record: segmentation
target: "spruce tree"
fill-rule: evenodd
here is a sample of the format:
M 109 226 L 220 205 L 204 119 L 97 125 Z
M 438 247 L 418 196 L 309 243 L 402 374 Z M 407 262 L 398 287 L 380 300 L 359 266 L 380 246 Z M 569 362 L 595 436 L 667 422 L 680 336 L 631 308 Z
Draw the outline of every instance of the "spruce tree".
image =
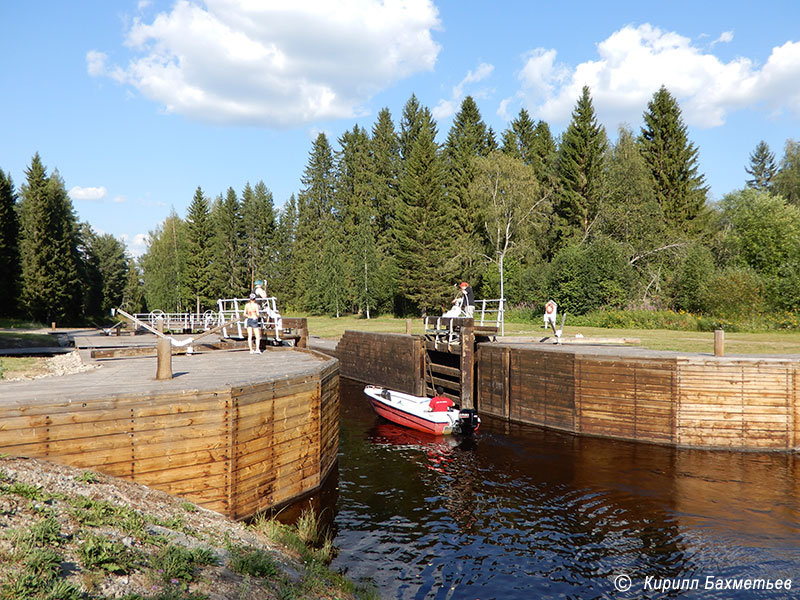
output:
M 82 300 L 77 237 L 78 229 L 76 216 L 63 182 L 56 171 L 49 178 L 37 152 L 26 172 L 26 183 L 22 188 L 21 201 L 19 206 L 21 231 L 20 236 L 20 251 L 22 271 L 21 301 L 25 311 L 33 318 L 44 322 L 59 321 L 75 322 L 80 314 Z
M 535 125 L 526 109 L 522 108 L 517 116 L 510 124 L 503 134 L 502 141 L 502 151 L 507 154 L 520 160 L 527 165 L 533 166 L 535 162 Z
M 375 185 L 375 172 L 369 137 L 364 129 L 355 126 L 352 131 L 346 132 L 339 140 L 342 150 L 337 155 L 337 174 L 336 193 L 346 240 L 346 253 L 345 268 L 347 272 L 347 295 L 355 304 L 358 311 L 369 318 L 372 310 L 384 299 L 381 268 L 382 262 L 380 246 L 377 239 L 379 218 Z
M 92 252 L 96 260 L 101 282 L 100 314 L 107 319 L 111 309 L 121 305 L 128 278 L 128 260 L 125 253 L 125 245 L 111 234 L 101 234 L 94 236 L 91 242 Z
M 224 198 L 220 195 L 214 202 L 211 213 L 213 228 L 213 271 L 214 283 L 213 290 L 218 298 L 240 298 L 246 295 L 251 288 L 246 280 L 247 276 L 246 264 L 243 263 L 244 233 L 240 204 L 234 188 L 229 188 Z
M 216 297 L 213 291 L 213 233 L 209 202 L 202 189 L 198 186 L 188 208 L 185 221 L 186 247 L 185 276 L 182 281 L 183 286 L 182 295 L 185 306 L 191 309 L 199 302 L 201 310 L 216 307 Z
M 263 181 L 259 181 L 253 190 L 248 182 L 243 192 L 241 208 L 244 234 L 244 249 L 247 266 L 247 272 L 246 276 L 247 284 L 252 289 L 256 280 L 272 279 L 276 253 L 274 248 L 275 240 L 276 218 L 272 194 Z
M 474 280 L 477 276 L 480 251 L 481 215 L 480 206 L 468 191 L 475 177 L 475 158 L 487 156 L 490 145 L 486 126 L 472 97 L 467 96 L 456 114 L 443 149 L 446 172 L 446 182 L 447 202 L 453 222 L 456 254 L 454 258 L 456 267 L 462 278 Z
M 323 255 L 324 238 L 328 227 L 326 221 L 334 216 L 334 191 L 335 175 L 333 167 L 333 154 L 325 133 L 320 133 L 314 142 L 307 166 L 301 181 L 304 187 L 298 197 L 297 206 L 296 252 L 297 280 L 301 295 L 301 307 L 307 310 L 326 310 L 324 301 L 325 291 L 320 269 L 321 265 L 320 259 Z
M 393 224 L 396 210 L 398 181 L 400 165 L 399 140 L 389 110 L 385 108 L 379 112 L 377 121 L 373 127 L 370 142 L 370 150 L 372 166 L 372 189 L 375 200 L 375 207 L 377 215 L 377 229 L 383 243 L 387 243 L 391 238 L 390 234 Z
M 297 276 L 298 270 L 295 259 L 295 244 L 297 224 L 297 218 L 296 199 L 293 193 L 280 210 L 274 240 L 274 265 L 270 275 L 269 285 L 273 295 L 279 295 L 279 301 L 283 304 L 293 307 L 299 307 L 300 299 L 300 293 L 297 282 Z
M 436 132 L 434 124 L 426 111 L 418 129 L 418 134 L 411 143 L 400 180 L 399 191 L 398 215 L 394 231 L 397 238 L 398 287 L 413 310 L 419 310 L 424 314 L 430 310 L 438 311 L 444 305 L 452 291 L 451 287 L 458 276 L 448 265 L 453 235 L 452 224 L 445 206 L 444 187 L 444 168 L 435 139 Z
M 602 198 L 604 158 L 607 142 L 604 128 L 598 124 L 593 107 L 588 86 L 584 86 L 580 97 L 572 114 L 572 120 L 563 136 L 558 157 L 558 171 L 560 187 L 555 206 L 557 225 L 562 244 L 566 243 L 570 238 L 585 239 L 594 225 L 599 213 Z
M 3 283 L 0 287 L 0 315 L 7 316 L 15 316 L 19 308 L 18 301 L 20 278 L 19 232 L 20 228 L 16 205 L 17 198 L 12 179 L 0 169 L 0 279 Z
M 770 150 L 766 142 L 762 140 L 758 144 L 755 149 L 750 155 L 750 166 L 744 169 L 752 178 L 745 181 L 748 187 L 761 191 L 769 191 L 774 177 L 777 170 L 775 164 L 775 156 Z
M 413 141 L 415 140 L 419 133 L 424 121 L 433 119 L 430 112 L 427 108 L 421 106 L 416 96 L 413 93 L 404 106 L 401 116 L 399 138 L 398 137 L 400 158 L 404 161 L 408 159 Z
M 654 95 L 644 115 L 644 123 L 638 140 L 642 154 L 651 170 L 655 184 L 656 197 L 669 227 L 684 234 L 695 232 L 702 224 L 706 213 L 707 188 L 704 184 L 704 177 L 698 173 L 698 150 L 688 139 L 686 126 L 683 122 L 680 109 L 677 102 L 663 85 Z
M 370 142 L 370 150 L 372 169 L 372 192 L 374 196 L 376 216 L 375 234 L 381 261 L 379 269 L 384 290 L 382 295 L 387 303 L 397 297 L 396 280 L 395 243 L 396 239 L 393 233 L 397 214 L 399 175 L 401 167 L 398 136 L 395 130 L 389 110 L 385 108 L 379 112 L 377 121 L 373 127 Z

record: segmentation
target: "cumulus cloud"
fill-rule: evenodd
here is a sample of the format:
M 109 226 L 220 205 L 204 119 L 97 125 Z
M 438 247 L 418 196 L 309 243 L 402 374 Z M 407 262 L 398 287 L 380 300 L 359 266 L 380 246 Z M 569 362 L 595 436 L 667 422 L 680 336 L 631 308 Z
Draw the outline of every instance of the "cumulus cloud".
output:
M 494 66 L 487 63 L 480 63 L 473 72 L 471 69 L 467 74 L 457 85 L 453 87 L 450 99 L 442 99 L 432 111 L 434 118 L 439 119 L 443 119 L 451 116 L 455 113 L 464 97 L 464 87 L 469 84 L 477 83 L 482 81 L 490 76 L 494 70 Z
M 519 75 L 521 86 L 518 96 L 531 110 L 537 118 L 558 122 L 567 122 L 584 85 L 589 85 L 598 118 L 608 126 L 615 127 L 622 122 L 638 122 L 653 94 L 661 85 L 665 85 L 681 104 L 686 123 L 700 127 L 714 127 L 723 125 L 729 112 L 748 107 L 766 106 L 773 110 L 791 110 L 800 112 L 800 42 L 789 42 L 773 49 L 766 63 L 761 67 L 751 59 L 742 57 L 726 62 L 696 46 L 686 37 L 645 24 L 637 27 L 627 26 L 614 33 L 597 45 L 597 58 L 572 67 L 557 63 L 556 50 L 537 49 L 528 54 Z M 732 32 L 724 32 L 716 41 L 729 42 L 733 37 Z
M 231 0 L 178 0 L 168 12 L 160 12 L 150 23 L 135 18 L 125 41 L 134 56 L 126 66 L 108 69 L 97 50 L 86 57 L 90 74 L 102 73 L 126 83 L 167 110 L 199 121 L 287 128 L 316 120 L 352 117 L 363 112 L 362 105 L 378 91 L 407 76 L 433 68 L 441 47 L 432 39 L 432 31 L 440 26 L 438 12 L 431 0 L 302 0 L 292 3 Z
M 72 200 L 99 201 L 106 197 L 108 190 L 104 187 L 86 187 L 74 186 L 69 190 L 68 194 Z

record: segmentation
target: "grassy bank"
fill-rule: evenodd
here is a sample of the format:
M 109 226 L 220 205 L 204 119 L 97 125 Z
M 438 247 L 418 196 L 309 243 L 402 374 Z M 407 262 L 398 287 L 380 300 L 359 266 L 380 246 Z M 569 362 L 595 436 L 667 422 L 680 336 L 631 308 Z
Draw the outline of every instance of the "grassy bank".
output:
M 579 334 L 589 339 L 593 338 L 637 338 L 645 348 L 686 352 L 713 352 L 713 331 L 685 331 L 661 328 L 621 327 L 596 327 L 571 323 L 574 319 L 568 315 L 564 331 L 564 337 L 572 337 Z M 800 354 L 800 330 L 773 330 L 757 332 L 726 332 L 726 354 Z M 406 333 L 406 320 L 385 316 L 367 320 L 351 315 L 338 318 L 318 316 L 307 317 L 310 335 L 328 339 L 338 338 L 348 329 L 389 333 Z M 548 332 L 542 328 L 541 316 L 538 320 L 517 318 L 506 320 L 505 328 L 506 336 L 545 337 Z M 420 334 L 424 331 L 422 319 L 415 317 L 412 321 L 412 333 Z
M 128 600 L 188 600 L 258 598 L 346 600 L 377 597 L 372 587 L 355 585 L 326 567 L 335 551 L 311 512 L 304 514 L 295 526 L 286 526 L 269 519 L 258 519 L 249 527 L 171 496 L 116 478 L 36 460 L 0 457 L 0 600 L 102 600 L 119 597 Z

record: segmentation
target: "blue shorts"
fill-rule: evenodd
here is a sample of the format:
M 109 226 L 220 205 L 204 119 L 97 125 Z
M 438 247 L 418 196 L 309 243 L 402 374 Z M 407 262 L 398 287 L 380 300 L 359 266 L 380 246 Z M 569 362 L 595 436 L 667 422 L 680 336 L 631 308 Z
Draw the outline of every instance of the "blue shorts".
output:
M 248 328 L 253 328 L 255 329 L 259 328 L 258 318 L 247 318 L 245 321 L 245 327 Z

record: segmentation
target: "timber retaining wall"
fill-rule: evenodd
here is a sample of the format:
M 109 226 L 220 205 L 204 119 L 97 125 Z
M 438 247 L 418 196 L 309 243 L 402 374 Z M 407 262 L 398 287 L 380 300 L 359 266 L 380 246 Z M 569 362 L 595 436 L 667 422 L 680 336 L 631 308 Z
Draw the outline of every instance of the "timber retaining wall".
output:
M 768 450 L 796 450 L 800 445 L 800 361 L 795 357 L 719 357 L 619 348 L 549 347 L 542 345 L 480 344 L 478 362 L 478 406 L 481 413 L 509 420 L 581 434 L 691 447 Z
M 335 464 L 338 450 L 339 370 L 336 359 L 321 359 L 304 350 L 268 351 L 263 358 L 239 352 L 219 352 L 187 358 L 177 356 L 176 380 L 155 383 L 149 374 L 153 359 L 116 359 L 107 369 L 47 380 L 53 390 L 33 391 L 21 381 L 0 386 L 0 451 L 14 455 L 42 458 L 123 478 L 190 500 L 201 506 L 238 519 L 305 495 L 319 487 Z M 114 371 L 113 363 L 147 360 L 147 374 L 137 381 L 131 369 Z M 105 391 L 109 377 L 120 379 L 113 391 Z M 273 372 L 259 376 L 259 365 L 266 365 L 268 360 Z M 236 368 L 242 369 L 244 376 L 228 375 Z M 224 376 L 239 383 L 220 384 Z M 59 394 L 59 382 L 65 387 Z

